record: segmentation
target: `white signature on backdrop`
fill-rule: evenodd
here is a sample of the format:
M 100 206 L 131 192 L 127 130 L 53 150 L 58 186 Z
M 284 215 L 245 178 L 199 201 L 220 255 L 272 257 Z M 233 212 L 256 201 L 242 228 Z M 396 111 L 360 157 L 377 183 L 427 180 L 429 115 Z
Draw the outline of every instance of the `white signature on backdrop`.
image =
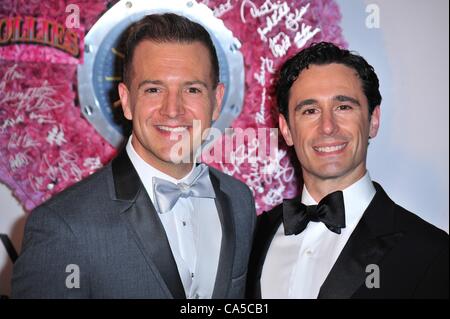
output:
M 275 65 L 286 56 L 290 48 L 294 46 L 298 49 L 302 49 L 310 39 L 320 32 L 320 28 L 311 26 L 305 21 L 305 17 L 310 7 L 309 3 L 305 5 L 293 8 L 294 4 L 288 1 L 280 1 L 224 0 L 212 8 L 216 17 L 221 17 L 232 9 L 237 10 L 242 23 L 247 24 L 257 19 L 256 35 L 260 41 L 260 45 L 263 49 L 261 55 L 252 55 L 253 61 L 246 61 L 252 64 L 259 63 L 259 69 L 251 75 L 255 81 L 251 85 L 260 97 L 258 108 L 255 112 L 253 119 L 257 125 L 262 127 L 274 125 L 268 122 L 269 116 L 269 104 L 272 97 L 268 93 L 268 87 L 272 85 L 273 74 L 277 71 Z M 225 173 L 241 177 L 266 205 L 273 206 L 282 201 L 287 184 L 294 180 L 294 170 L 287 158 L 286 151 L 277 149 L 276 161 L 269 160 L 255 155 L 259 146 L 259 139 L 248 140 L 248 145 L 239 145 L 233 154 L 233 159 L 231 163 L 221 164 L 221 168 Z M 211 0 L 204 0 L 203 3 L 211 7 Z M 257 160 L 252 162 L 251 159 L 256 156 Z
M 58 94 L 58 85 L 49 85 L 48 81 L 44 81 L 35 87 L 28 87 L 21 89 L 7 90 L 8 85 L 17 80 L 22 80 L 27 77 L 18 70 L 18 65 L 14 64 L 6 70 L 0 81 L 0 105 L 8 107 L 4 110 L 6 116 L 0 124 L 0 138 L 6 143 L 2 142 L 9 154 L 8 161 L 9 167 L 12 172 L 17 174 L 19 170 L 29 170 L 28 177 L 29 184 L 34 191 L 42 190 L 44 180 L 56 181 L 61 180 L 68 181 L 72 180 L 79 181 L 82 177 L 82 171 L 77 164 L 77 155 L 73 152 L 61 150 L 58 153 L 58 158 L 49 161 L 47 154 L 42 154 L 38 160 L 31 154 L 42 153 L 42 142 L 47 143 L 51 146 L 60 147 L 67 142 L 63 128 L 53 116 L 53 111 L 64 107 L 64 102 L 57 100 Z M 28 166 L 39 163 L 38 171 L 34 171 Z M 98 167 L 97 162 L 86 164 L 90 167 Z M 27 130 L 22 129 L 17 125 L 27 125 Z M 47 188 L 55 186 L 50 183 Z

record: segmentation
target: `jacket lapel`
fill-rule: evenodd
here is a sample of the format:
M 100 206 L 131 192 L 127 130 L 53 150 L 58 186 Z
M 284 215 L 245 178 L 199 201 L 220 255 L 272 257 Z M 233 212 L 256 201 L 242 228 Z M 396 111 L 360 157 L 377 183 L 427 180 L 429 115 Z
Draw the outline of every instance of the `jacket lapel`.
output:
M 122 203 L 121 213 L 146 261 L 159 281 L 164 291 L 166 291 L 168 298 L 185 298 L 185 293 L 171 249 L 162 224 L 152 203 L 145 189 L 142 184 L 138 175 L 124 149 L 112 163 L 112 167 L 116 200 Z
M 375 182 L 376 194 L 356 227 L 321 288 L 318 298 L 325 299 L 329 298 L 338 299 L 351 298 L 354 293 L 364 284 L 367 276 L 366 267 L 371 264 L 375 264 L 379 265 L 386 253 L 389 252 L 402 236 L 402 234 L 395 231 L 394 214 L 395 205 L 380 186 Z
M 234 262 L 235 244 L 235 228 L 234 224 L 233 213 L 231 210 L 230 199 L 229 197 L 220 186 L 220 181 L 210 168 L 210 177 L 216 196 L 215 201 L 221 223 L 222 231 L 221 249 L 220 253 L 216 279 L 214 288 L 212 298 L 227 298 L 232 278 L 232 270 Z
M 247 288 L 247 298 L 261 298 L 261 286 L 260 281 L 263 267 L 266 256 L 274 236 L 278 229 L 282 221 L 283 203 L 274 208 L 270 211 L 264 213 L 257 218 L 255 233 L 252 250 L 250 258 Z

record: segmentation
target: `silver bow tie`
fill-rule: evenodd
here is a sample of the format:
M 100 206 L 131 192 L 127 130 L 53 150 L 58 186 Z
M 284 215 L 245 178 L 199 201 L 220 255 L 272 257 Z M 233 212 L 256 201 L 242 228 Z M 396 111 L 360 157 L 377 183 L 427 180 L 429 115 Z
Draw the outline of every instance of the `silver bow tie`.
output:
M 189 178 L 186 181 L 176 184 L 153 176 L 153 189 L 154 191 L 156 208 L 159 213 L 165 213 L 171 210 L 180 197 L 186 198 L 191 197 L 212 198 L 216 198 L 209 176 L 209 171 L 208 166 L 204 164 L 199 164 L 194 170 Z

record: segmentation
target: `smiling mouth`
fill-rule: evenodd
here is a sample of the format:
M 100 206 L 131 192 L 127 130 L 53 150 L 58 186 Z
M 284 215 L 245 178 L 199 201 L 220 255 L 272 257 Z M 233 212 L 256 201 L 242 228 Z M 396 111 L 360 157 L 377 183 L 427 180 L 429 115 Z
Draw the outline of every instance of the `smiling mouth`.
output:
M 160 130 L 167 132 L 174 133 L 178 133 L 183 132 L 188 130 L 188 126 L 176 126 L 174 127 L 162 125 L 156 125 L 156 127 Z
M 326 154 L 327 153 L 331 153 L 338 152 L 345 148 L 347 145 L 347 143 L 343 143 L 343 144 L 328 146 L 323 146 L 317 147 L 319 146 L 313 147 L 315 151 Z

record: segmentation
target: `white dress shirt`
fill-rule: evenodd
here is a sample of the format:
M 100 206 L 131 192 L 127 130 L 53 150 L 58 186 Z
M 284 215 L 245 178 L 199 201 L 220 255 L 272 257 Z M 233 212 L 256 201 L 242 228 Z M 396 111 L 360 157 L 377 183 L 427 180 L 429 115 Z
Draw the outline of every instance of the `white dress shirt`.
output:
M 217 271 L 221 246 L 222 232 L 221 224 L 214 198 L 190 198 L 180 198 L 169 212 L 162 214 L 158 213 L 169 242 L 187 298 L 203 299 L 212 297 Z M 153 177 L 157 177 L 176 184 L 184 181 L 191 175 L 194 168 L 184 177 L 178 180 L 156 169 L 143 160 L 136 152 L 131 142 L 133 137 L 131 135 L 125 149 L 141 180 L 153 204 L 155 203 L 155 196 L 153 190 Z
M 309 222 L 305 230 L 299 234 L 286 236 L 284 232 L 283 222 L 279 227 L 268 250 L 261 276 L 261 290 L 262 298 L 307 299 L 313 299 L 317 298 L 321 287 L 363 214 L 373 198 L 376 192 L 368 172 L 362 178 L 347 188 L 343 192 L 345 211 L 346 227 L 341 229 L 341 234 L 337 234 L 331 231 L 321 222 Z M 304 186 L 302 194 L 302 203 L 306 205 L 318 205 Z

